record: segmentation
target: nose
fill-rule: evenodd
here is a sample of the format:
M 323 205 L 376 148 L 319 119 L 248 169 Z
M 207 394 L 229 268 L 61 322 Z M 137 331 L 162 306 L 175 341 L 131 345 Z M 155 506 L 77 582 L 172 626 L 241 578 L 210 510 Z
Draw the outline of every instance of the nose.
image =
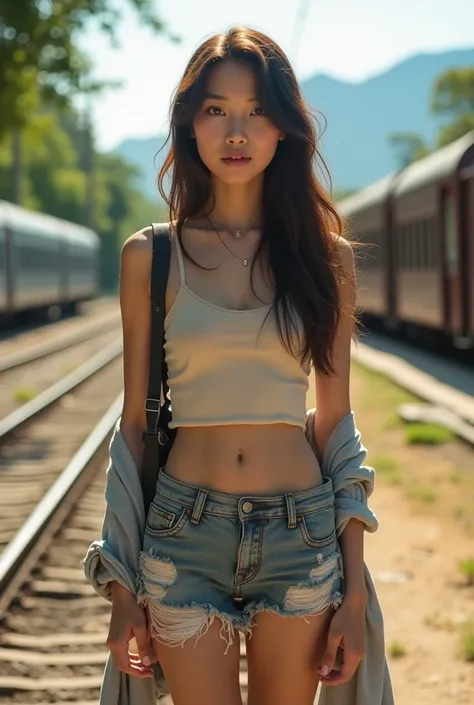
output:
M 227 135 L 226 140 L 226 144 L 234 146 L 241 146 L 247 143 L 247 137 L 241 126 L 234 124 Z

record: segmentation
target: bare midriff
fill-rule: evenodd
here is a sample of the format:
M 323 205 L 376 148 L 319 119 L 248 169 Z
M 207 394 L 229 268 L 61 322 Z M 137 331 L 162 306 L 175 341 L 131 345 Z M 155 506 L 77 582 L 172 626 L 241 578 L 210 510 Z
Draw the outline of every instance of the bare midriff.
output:
M 304 490 L 322 484 L 322 477 L 318 461 L 307 441 L 302 429 L 293 425 L 277 423 L 265 425 L 236 425 L 201 427 L 180 427 L 164 472 L 184 482 L 220 492 L 241 495 L 271 495 Z

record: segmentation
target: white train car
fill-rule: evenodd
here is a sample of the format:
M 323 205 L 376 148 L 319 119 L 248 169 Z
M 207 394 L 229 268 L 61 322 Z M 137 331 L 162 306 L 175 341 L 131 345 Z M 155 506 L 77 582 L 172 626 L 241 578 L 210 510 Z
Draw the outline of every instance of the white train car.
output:
M 0 315 L 13 315 L 26 310 L 46 308 L 55 305 L 66 308 L 96 296 L 99 290 L 99 271 L 100 237 L 90 229 L 52 216 L 26 209 L 5 201 L 0 201 Z

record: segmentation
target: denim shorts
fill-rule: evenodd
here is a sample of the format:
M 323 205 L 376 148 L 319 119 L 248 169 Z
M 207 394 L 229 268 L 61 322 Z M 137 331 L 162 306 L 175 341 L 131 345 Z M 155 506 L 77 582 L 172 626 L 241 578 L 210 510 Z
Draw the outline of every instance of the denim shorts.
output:
M 138 602 L 148 610 L 151 637 L 168 645 L 178 646 L 191 637 L 198 639 L 217 617 L 221 623 L 221 635 L 230 647 L 236 629 L 250 636 L 255 616 L 264 610 L 287 616 L 307 616 L 321 613 L 330 607 L 337 609 L 343 598 L 343 564 L 336 536 L 334 494 L 331 480 L 325 478 L 322 485 L 302 491 L 271 496 L 237 495 L 217 492 L 176 480 L 161 468 L 156 493 L 147 518 L 142 552 L 140 556 L 137 584 Z

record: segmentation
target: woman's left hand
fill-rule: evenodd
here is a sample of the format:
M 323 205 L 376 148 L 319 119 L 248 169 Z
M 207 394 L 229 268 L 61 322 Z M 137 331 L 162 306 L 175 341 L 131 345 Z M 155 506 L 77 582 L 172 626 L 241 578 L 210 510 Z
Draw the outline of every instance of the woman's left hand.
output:
M 342 603 L 335 613 L 330 623 L 326 649 L 318 672 L 321 678 L 321 683 L 328 686 L 335 686 L 347 682 L 351 679 L 365 655 L 365 614 L 367 601 L 365 596 L 346 596 Z M 343 650 L 343 663 L 340 671 L 334 669 L 338 646 Z

